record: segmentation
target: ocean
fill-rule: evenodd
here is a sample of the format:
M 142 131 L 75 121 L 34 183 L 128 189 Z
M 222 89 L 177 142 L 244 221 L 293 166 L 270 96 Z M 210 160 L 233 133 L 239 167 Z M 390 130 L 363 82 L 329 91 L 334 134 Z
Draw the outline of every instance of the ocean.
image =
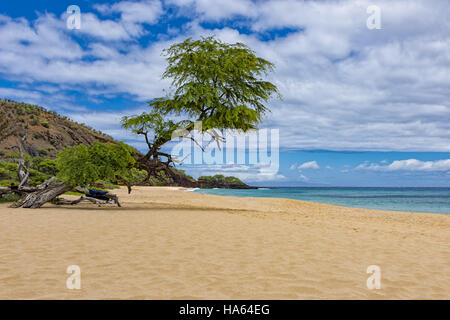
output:
M 450 214 L 450 188 L 400 188 L 358 187 L 283 187 L 281 188 L 264 188 L 244 190 L 226 189 L 198 189 L 194 192 L 217 195 L 247 197 L 285 198 L 357 208 L 375 209 L 397 211 L 439 213 Z

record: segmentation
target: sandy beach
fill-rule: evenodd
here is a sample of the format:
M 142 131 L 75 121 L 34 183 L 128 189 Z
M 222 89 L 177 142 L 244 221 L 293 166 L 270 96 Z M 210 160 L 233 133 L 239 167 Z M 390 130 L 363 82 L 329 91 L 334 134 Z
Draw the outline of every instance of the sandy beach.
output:
M 450 215 L 392 212 L 348 208 L 284 199 L 240 198 L 198 194 L 169 187 L 138 187 L 128 196 L 124 188 L 113 191 L 120 196 L 123 208 L 108 206 L 99 208 L 88 202 L 74 207 L 57 207 L 50 204 L 39 210 L 10 209 L 7 204 L 0 204 L 0 299 L 450 299 Z M 66 267 L 77 264 L 81 269 L 81 290 L 66 289 Z M 381 289 L 369 290 L 366 285 L 367 269 L 371 264 L 381 267 Z

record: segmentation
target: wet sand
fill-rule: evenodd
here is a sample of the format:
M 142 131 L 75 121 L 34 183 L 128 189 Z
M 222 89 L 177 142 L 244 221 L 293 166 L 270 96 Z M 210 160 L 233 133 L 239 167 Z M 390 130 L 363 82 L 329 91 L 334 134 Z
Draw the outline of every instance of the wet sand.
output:
M 48 205 L 38 210 L 10 209 L 7 204 L 0 204 L 0 299 L 450 299 L 450 215 L 410 213 L 356 209 L 284 199 L 242 198 L 198 194 L 167 187 L 138 187 L 129 196 L 124 189 L 112 191 L 120 196 L 123 208 L 108 206 L 99 208 L 91 203 L 59 207 Z M 68 265 L 78 265 L 81 269 L 81 290 L 66 289 L 67 270 Z M 369 290 L 365 283 L 369 275 L 365 271 L 370 264 L 381 267 L 381 289 Z

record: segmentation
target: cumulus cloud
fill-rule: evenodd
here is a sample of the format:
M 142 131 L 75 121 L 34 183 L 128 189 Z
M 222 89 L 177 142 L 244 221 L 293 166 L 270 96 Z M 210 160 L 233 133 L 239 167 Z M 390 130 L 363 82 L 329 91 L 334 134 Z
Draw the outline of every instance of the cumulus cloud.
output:
M 128 23 L 144 23 L 153 24 L 157 22 L 159 18 L 164 12 L 162 6 L 161 1 L 157 0 L 145 0 L 143 1 L 125 1 L 117 2 L 113 4 L 109 4 L 95 5 L 94 7 L 100 12 L 104 14 L 116 13 L 120 13 L 122 21 Z
M 250 0 L 229 0 L 225 1 L 221 0 L 168 0 L 167 3 L 177 6 L 181 9 L 179 13 L 183 15 L 187 15 L 192 14 L 196 15 L 198 19 L 208 21 L 214 21 L 232 18 L 236 16 L 249 17 L 256 17 L 258 6 L 256 3 Z M 188 8 L 192 9 L 189 11 L 185 10 Z
M 76 33 L 84 34 L 104 40 L 108 41 L 115 40 L 117 41 L 122 40 L 130 40 L 133 36 L 137 35 L 142 31 L 138 30 L 134 30 L 130 33 L 122 23 L 111 20 L 102 20 L 98 18 L 95 14 L 91 13 L 81 13 L 81 26 L 79 30 L 76 30 Z
M 269 78 L 279 87 L 284 99 L 268 103 L 272 112 L 265 117 L 262 127 L 280 128 L 280 145 L 282 149 L 376 150 L 391 151 L 450 151 L 450 72 L 450 51 L 449 4 L 447 0 L 376 1 L 381 10 L 382 30 L 367 30 L 366 25 L 368 0 L 352 1 L 231 1 L 177 0 L 168 1 L 162 6 L 160 1 L 126 1 L 95 6 L 98 14 L 83 11 L 82 30 L 67 31 L 64 16 L 58 14 L 40 14 L 34 21 L 0 15 L 0 78 L 24 84 L 38 83 L 61 88 L 53 94 L 64 94 L 65 90 L 78 91 L 92 99 L 102 99 L 123 95 L 139 102 L 163 95 L 170 82 L 159 80 L 165 65 L 161 50 L 190 36 L 195 37 L 215 34 L 219 39 L 229 42 L 242 41 L 276 65 L 276 72 Z M 189 17 L 188 22 L 176 28 L 178 33 L 155 35 L 155 41 L 139 43 L 139 38 L 144 35 L 148 24 L 162 23 L 162 16 L 168 17 L 168 6 Z M 262 35 L 269 35 L 272 30 L 284 30 L 290 28 L 289 32 L 262 40 Z M 203 21 L 220 22 L 220 27 L 206 27 Z M 41 95 L 42 99 L 50 99 L 50 95 Z M 31 96 L 24 93 L 22 101 Z M 246 27 L 247 31 L 243 33 L 239 27 Z M 164 21 L 168 29 L 173 26 Z M 37 90 L 30 86 L 32 92 Z
M 301 180 L 305 182 L 309 181 L 309 178 L 302 174 L 301 173 L 299 177 L 300 179 Z
M 316 161 L 309 161 L 311 162 L 306 162 L 298 166 L 299 171 L 300 170 L 307 169 L 318 169 L 320 168 Z
M 134 114 L 139 114 L 146 111 L 147 107 L 143 105 L 143 106 L 129 110 L 116 112 L 109 111 L 105 111 L 83 112 L 84 113 L 70 111 L 66 113 L 71 119 L 79 123 L 85 123 L 115 138 L 128 143 L 134 146 L 139 150 L 146 150 L 148 147 L 141 137 L 126 130 L 122 130 L 120 122 L 122 117 Z
M 93 5 L 95 9 L 104 15 L 110 15 L 116 13 L 120 14 L 120 18 L 117 22 L 110 20 L 106 21 L 114 27 L 122 28 L 129 38 L 141 36 L 147 33 L 141 24 L 155 24 L 164 13 L 161 1 L 157 0 L 148 0 L 144 1 L 123 1 L 112 4 Z
M 450 171 L 450 159 L 446 159 L 433 161 L 423 161 L 415 159 L 410 159 L 406 160 L 397 160 L 388 165 L 382 165 L 371 163 L 363 163 L 356 167 L 357 170 L 362 170 L 385 171 Z

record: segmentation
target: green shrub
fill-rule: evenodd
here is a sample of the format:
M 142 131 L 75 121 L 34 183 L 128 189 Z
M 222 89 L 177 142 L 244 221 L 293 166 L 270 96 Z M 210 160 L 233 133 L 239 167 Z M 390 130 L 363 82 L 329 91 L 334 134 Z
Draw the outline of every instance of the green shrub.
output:
M 0 180 L 0 187 L 10 187 L 12 183 L 13 184 L 18 185 L 18 181 L 14 180 Z
M 58 171 L 56 167 L 56 161 L 54 160 L 48 159 L 44 159 L 38 164 L 37 169 L 41 172 L 54 176 L 58 173 Z
M 245 185 L 241 180 L 237 178 L 232 176 L 226 177 L 222 175 L 216 175 L 212 176 L 202 176 L 198 178 L 198 181 L 201 182 L 208 184 L 217 185 L 225 185 L 223 186 L 230 185 Z
M 15 202 L 19 200 L 20 198 L 20 196 L 16 194 L 6 194 L 2 196 L 0 196 L 0 203 L 11 202 Z
M 50 126 L 48 122 L 42 122 L 41 125 L 46 128 L 49 128 Z
M 41 139 L 45 137 L 39 132 L 34 132 L 33 134 L 33 138 L 36 139 Z
M 30 169 L 30 184 L 34 186 L 37 185 L 41 184 L 50 178 L 51 176 L 47 174 L 45 174 L 34 169 Z
M 39 148 L 38 150 L 38 154 L 41 156 L 47 156 L 48 154 L 48 150 L 45 148 Z
M 193 177 L 189 175 L 188 176 L 185 172 L 185 170 L 174 168 L 171 169 L 174 170 L 176 172 L 177 172 L 182 175 L 188 178 L 193 179 Z

